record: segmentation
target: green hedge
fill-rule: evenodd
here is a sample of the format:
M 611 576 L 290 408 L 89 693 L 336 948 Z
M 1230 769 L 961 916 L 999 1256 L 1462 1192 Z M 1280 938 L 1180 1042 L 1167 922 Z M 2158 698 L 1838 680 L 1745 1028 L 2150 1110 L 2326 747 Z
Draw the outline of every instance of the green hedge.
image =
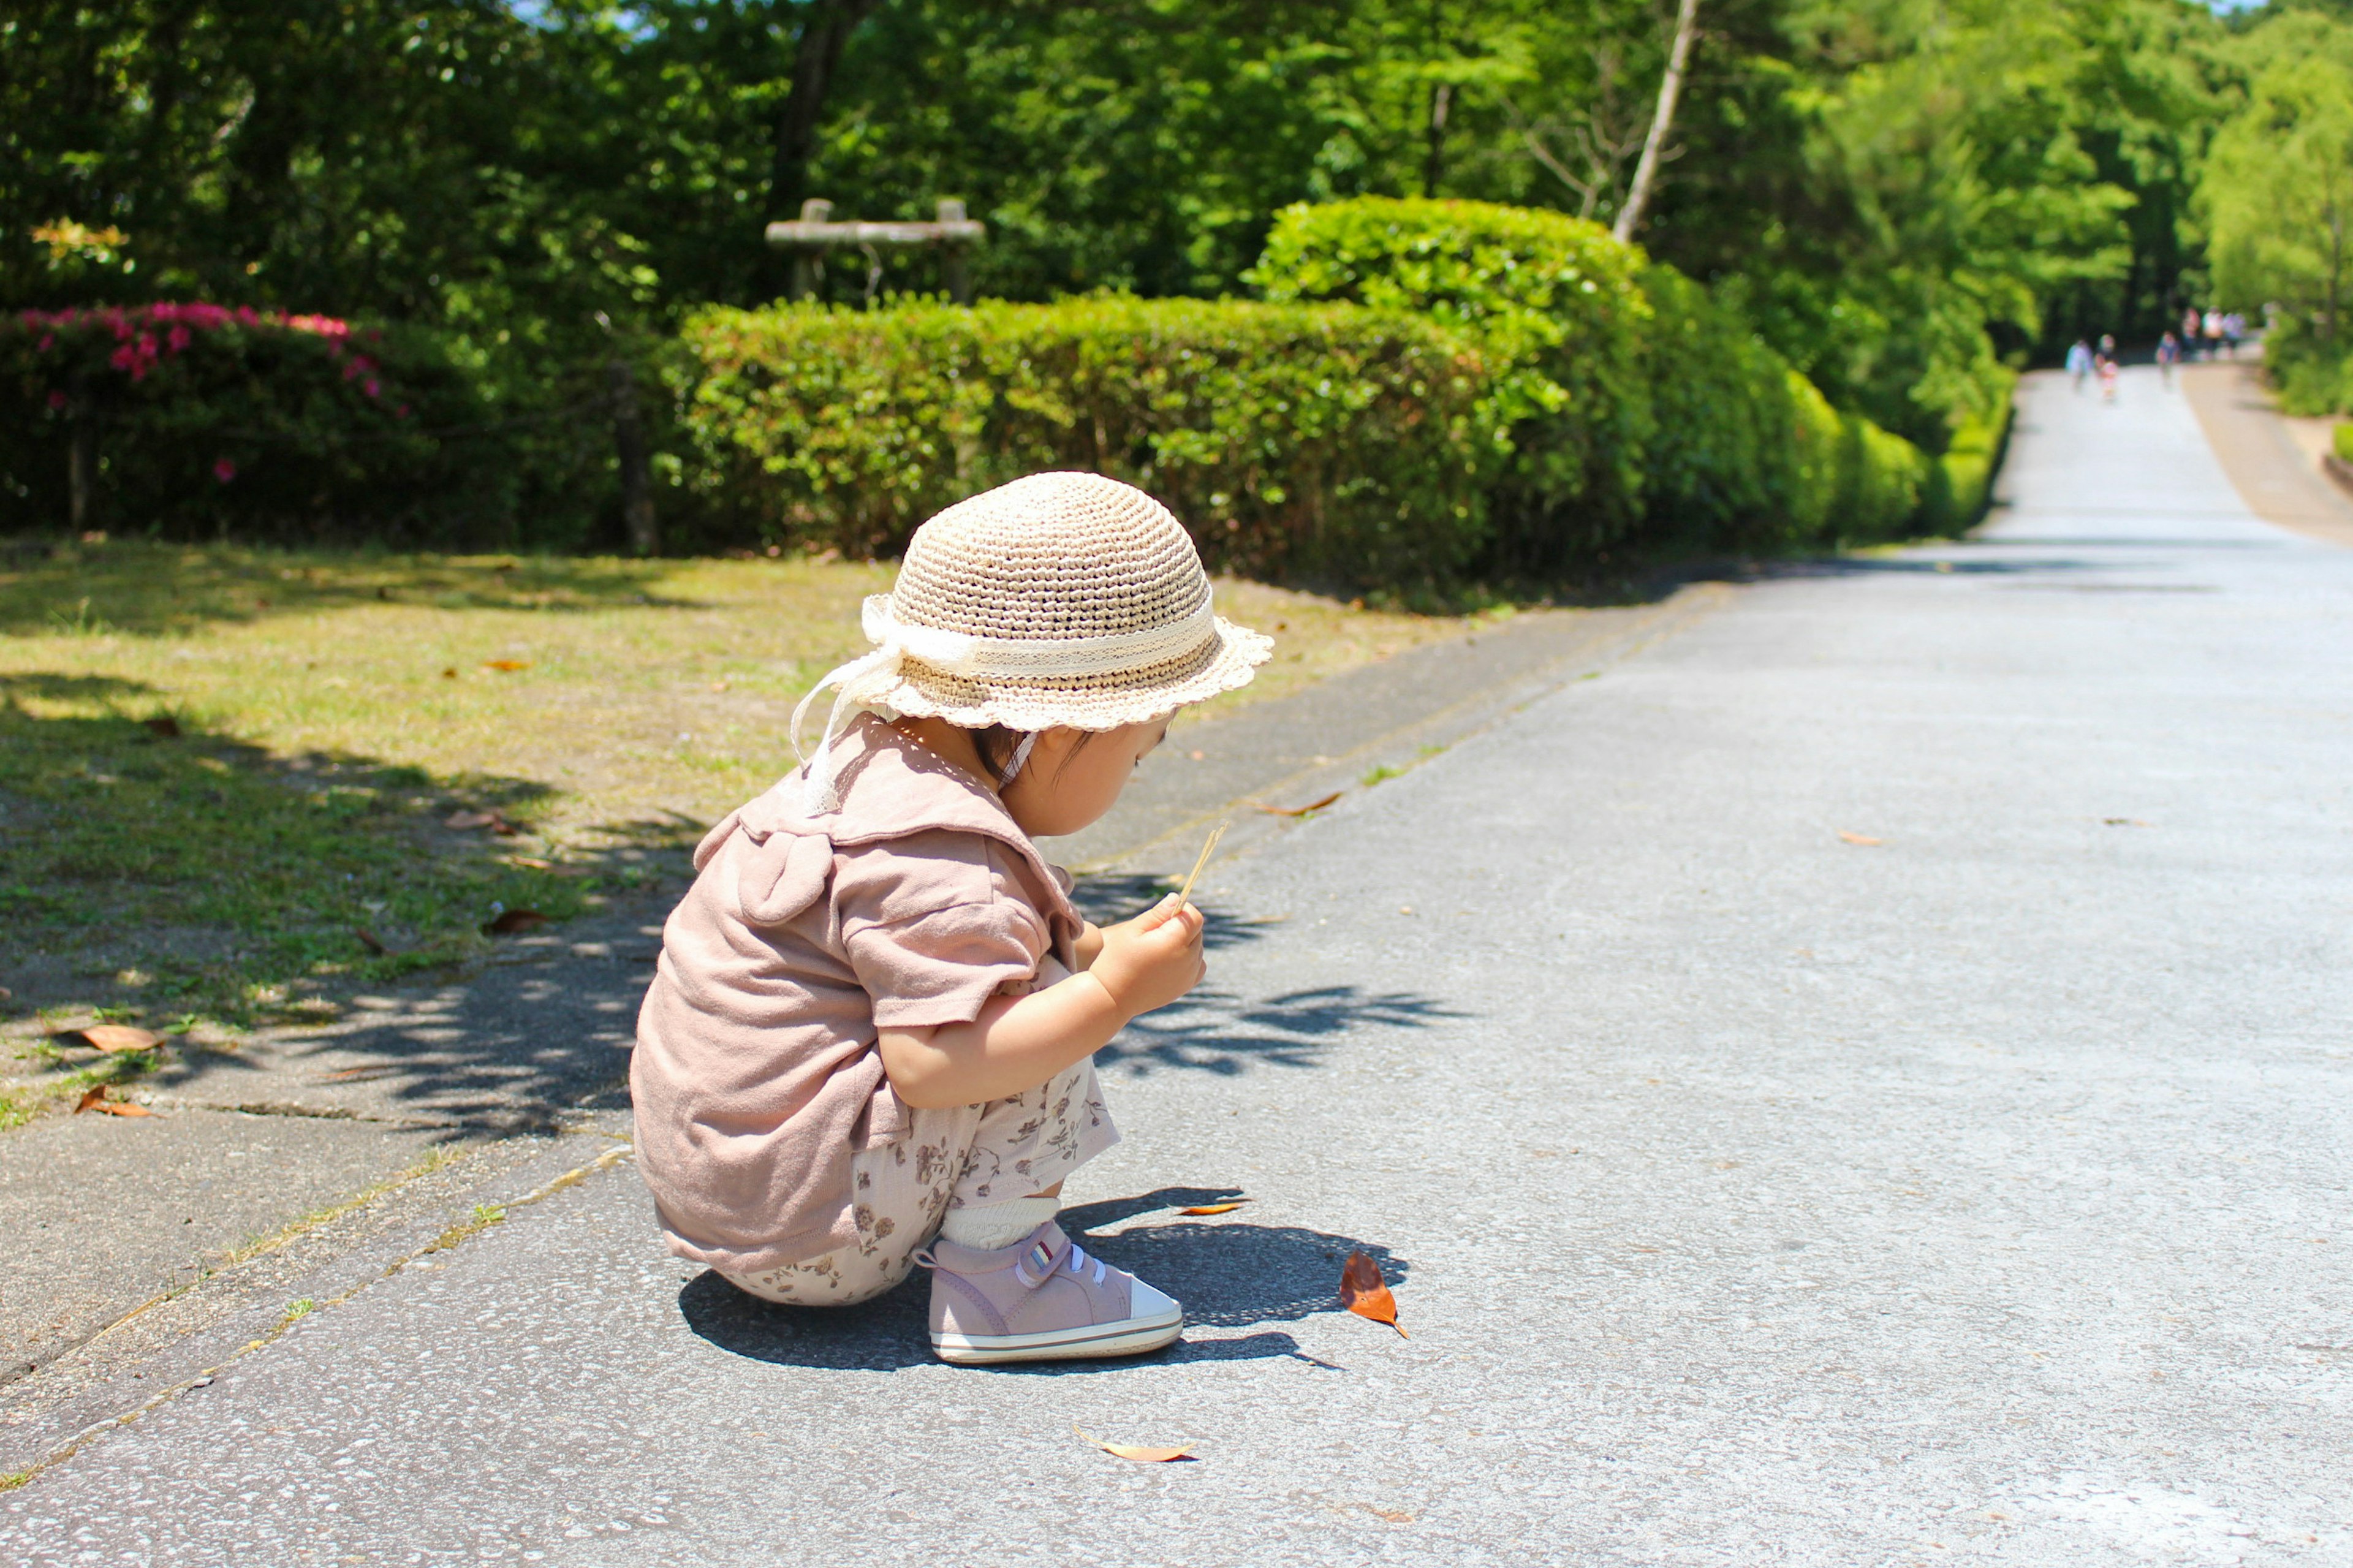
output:
M 1946 451 L 1937 458 L 1930 477 L 1930 491 L 1915 532 L 1958 536 L 1982 519 L 1990 504 L 1992 485 L 2004 458 L 2011 431 L 2018 373 L 2004 367 L 1994 380 L 1990 413 L 1967 418 L 1956 427 Z
M 1773 548 L 1896 537 L 1918 524 L 1932 487 L 1929 459 L 1915 447 L 1856 416 L 1842 415 L 1695 284 L 1613 239 L 1597 225 L 1554 213 L 1468 202 L 1362 198 L 1280 213 L 1252 279 L 1273 300 L 1340 300 L 1429 312 L 1470 332 L 1493 361 L 1514 451 L 1491 503 L 1500 565 L 1517 570 L 1554 570 L 1635 537 L 1653 546 Z
M 894 553 L 923 518 L 958 499 L 1039 468 L 1085 468 L 1123 478 L 1155 494 L 1189 524 L 1212 564 L 1239 571 L 1394 584 L 1454 575 L 1474 563 L 1486 542 L 1486 490 L 1506 458 L 1495 387 L 1480 353 L 1436 320 L 1350 307 L 1099 296 L 1049 305 L 913 303 L 868 312 L 813 304 L 702 312 L 686 324 L 681 416 L 696 446 L 687 481 L 699 494 L 705 544 L 757 538 L 868 554 Z

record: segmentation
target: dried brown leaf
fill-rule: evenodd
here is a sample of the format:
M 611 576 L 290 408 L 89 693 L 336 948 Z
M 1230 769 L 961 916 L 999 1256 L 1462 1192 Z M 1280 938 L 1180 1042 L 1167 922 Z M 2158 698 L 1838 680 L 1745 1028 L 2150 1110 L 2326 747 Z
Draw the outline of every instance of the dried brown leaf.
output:
M 1117 1444 L 1102 1441 L 1074 1426 L 1071 1430 L 1085 1443 L 1105 1453 L 1129 1461 L 1142 1463 L 1165 1463 L 1193 1458 L 1190 1444 L 1176 1447 L 1165 1447 Z
M 504 672 L 514 672 L 531 668 L 531 661 L 512 659 L 493 659 L 482 661 L 483 668 Z
M 493 811 L 484 811 L 469 808 L 461 808 L 444 820 L 445 827 L 462 831 L 492 826 L 502 820 L 499 814 Z
M 1326 808 L 1340 798 L 1345 791 L 1335 791 L 1309 804 L 1293 808 L 1273 806 L 1253 800 L 1245 803 L 1262 813 L 1288 817 L 1301 817 Z
M 453 667 L 448 667 L 441 671 L 442 679 L 456 679 L 459 676 L 458 670 Z
M 147 1108 L 132 1102 L 103 1100 L 90 1108 L 104 1113 L 120 1117 L 139 1118 L 151 1116 L 153 1112 Z
M 530 931 L 548 922 L 549 917 L 540 911 L 524 908 L 504 910 L 481 927 L 485 934 L 495 935 L 514 934 Z
M 75 1105 L 75 1113 L 79 1114 L 100 1106 L 104 1101 L 107 1090 L 105 1085 L 96 1085 L 86 1090 Z
M 1185 1207 L 1176 1211 L 1179 1215 L 1195 1216 L 1215 1215 L 1234 1211 L 1251 1200 L 1244 1198 L 1230 1201 Z
M 150 1049 L 164 1044 L 164 1037 L 151 1031 L 124 1025 L 100 1024 L 84 1028 L 59 1032 L 49 1037 L 55 1041 L 77 1043 L 90 1048 L 111 1053 Z
M 1403 1337 L 1409 1337 L 1398 1321 L 1397 1305 L 1377 1263 L 1362 1250 L 1353 1252 L 1345 1261 L 1340 1286 L 1340 1298 L 1344 1306 L 1354 1313 L 1392 1327 Z
M 1841 840 L 1849 844 L 1863 847 L 1880 847 L 1883 843 L 1883 839 L 1851 831 L 1841 830 L 1838 836 Z
M 142 721 L 143 727 L 159 738 L 169 739 L 182 738 L 184 731 L 174 716 L 164 714 Z
M 370 952 L 378 955 L 387 955 L 393 951 L 383 939 L 367 927 L 355 928 L 354 933 L 357 938 Z

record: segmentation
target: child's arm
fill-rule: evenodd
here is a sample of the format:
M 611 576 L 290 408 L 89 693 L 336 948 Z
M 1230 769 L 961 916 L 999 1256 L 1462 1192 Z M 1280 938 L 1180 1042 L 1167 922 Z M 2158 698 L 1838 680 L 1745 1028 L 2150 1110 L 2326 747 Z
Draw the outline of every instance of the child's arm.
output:
M 1074 942 L 1075 972 L 1083 972 L 1091 969 L 1103 950 L 1104 937 L 1103 929 L 1089 921 L 1082 923 L 1082 931 Z
M 1098 951 L 1089 967 L 1053 985 L 1025 996 L 995 998 L 972 1023 L 880 1031 L 878 1045 L 886 1072 L 901 1100 L 913 1108 L 951 1108 L 1006 1098 L 1042 1084 L 1107 1043 L 1131 1018 L 1173 1001 L 1193 987 L 1204 974 L 1199 910 L 1171 897 L 1152 911 L 1099 932 Z

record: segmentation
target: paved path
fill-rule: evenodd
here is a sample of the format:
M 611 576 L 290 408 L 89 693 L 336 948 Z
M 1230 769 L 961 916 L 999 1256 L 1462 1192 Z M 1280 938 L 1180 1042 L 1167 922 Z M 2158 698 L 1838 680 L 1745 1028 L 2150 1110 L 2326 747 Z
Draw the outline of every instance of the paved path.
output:
M 1136 1364 L 976 1373 L 929 1363 L 915 1296 L 833 1316 L 759 1308 L 659 1251 L 625 1163 L 351 1296 L 0 1498 L 0 1561 L 271 1563 L 309 1562 L 1286 1563 L 2353 1563 L 2353 1232 L 2346 1191 L 2353 990 L 2353 553 L 2274 531 L 2243 511 L 2182 403 L 2133 372 L 2116 407 L 2031 380 L 2003 514 L 1981 540 L 1791 574 L 1218 870 L 1220 941 L 1208 994 L 1116 1045 L 1106 1075 L 1128 1140 L 1071 1184 L 1103 1252 L 1185 1298 L 1195 1323 L 1179 1351 Z M 1361 1246 L 1387 1262 L 1411 1340 L 1333 1310 L 1339 1257 Z M 1113 1439 L 1198 1441 L 1196 1464 L 1130 1467 L 1080 1446 L 1072 1424 Z M 1238 1187 L 1258 1201 L 1220 1220 L 1175 1220 L 1169 1203 Z

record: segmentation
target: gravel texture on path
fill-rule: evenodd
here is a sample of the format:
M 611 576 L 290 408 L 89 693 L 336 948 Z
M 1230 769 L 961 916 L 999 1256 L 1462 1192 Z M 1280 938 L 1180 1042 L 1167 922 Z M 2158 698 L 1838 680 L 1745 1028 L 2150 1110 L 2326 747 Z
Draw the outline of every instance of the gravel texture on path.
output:
M 1252 1563 L 2353 1563 L 2353 1267 L 2345 1152 L 2353 1113 L 2353 554 L 2261 524 L 2240 506 L 2183 402 L 2136 370 L 2115 405 L 2030 377 L 2002 511 L 1978 540 L 1797 571 L 1228 864 L 1208 879 L 1219 942 L 1206 988 L 1105 1052 L 1105 1084 L 1127 1141 L 1071 1181 L 1072 1226 L 1188 1305 L 1186 1342 L 1139 1363 L 976 1373 L 929 1361 L 917 1292 L 832 1315 L 762 1307 L 659 1250 L 642 1189 L 620 1164 L 306 1319 L 213 1379 L 0 1496 L 0 1559 L 37 1563 L 397 1562 Z M 1359 1247 L 1384 1263 L 1411 1339 L 1337 1310 L 1340 1258 Z M 1196 1443 L 1194 1462 L 1131 1466 L 1080 1443 L 1072 1426 L 1113 1441 Z M 1197 1222 L 1172 1206 L 1238 1189 L 1256 1202 Z

